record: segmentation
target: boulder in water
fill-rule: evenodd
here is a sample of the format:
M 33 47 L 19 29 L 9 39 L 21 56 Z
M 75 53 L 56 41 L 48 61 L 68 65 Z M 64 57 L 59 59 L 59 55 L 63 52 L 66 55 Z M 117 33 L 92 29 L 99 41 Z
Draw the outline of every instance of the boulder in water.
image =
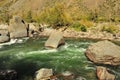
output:
M 65 44 L 65 41 L 63 40 L 63 36 L 62 32 L 58 31 L 53 31 L 50 36 L 48 40 L 46 41 L 45 46 L 45 47 L 50 48 L 56 48 L 60 46 L 61 45 Z
M 107 68 L 100 66 L 98 66 L 96 70 L 97 75 L 98 79 L 99 80 L 115 80 L 115 75 L 108 72 Z
M 53 70 L 51 69 L 43 68 L 39 70 L 35 73 L 37 73 L 36 76 L 35 80 L 49 80 L 52 75 L 53 77 Z
M 106 41 L 100 41 L 96 43 L 91 44 L 87 49 L 85 53 L 88 58 L 89 59 L 95 63 L 103 64 L 116 65 L 120 65 L 120 47 L 109 41 L 105 40 Z
M 10 20 L 10 25 L 8 29 L 10 33 L 10 38 L 15 38 L 26 37 L 27 35 L 27 31 L 26 26 L 24 22 L 20 17 L 16 16 L 14 16 L 13 19 Z

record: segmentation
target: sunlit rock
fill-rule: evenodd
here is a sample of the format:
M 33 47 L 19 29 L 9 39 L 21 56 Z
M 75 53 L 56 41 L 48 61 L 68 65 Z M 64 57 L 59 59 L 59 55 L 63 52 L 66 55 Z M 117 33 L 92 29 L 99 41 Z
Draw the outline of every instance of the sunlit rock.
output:
M 8 29 L 10 33 L 10 38 L 15 38 L 26 37 L 27 35 L 27 31 L 26 26 L 23 20 L 19 17 L 18 16 L 14 16 L 13 19 L 10 20 L 10 27 L 9 25 Z
M 65 44 L 64 39 L 63 41 L 63 36 L 62 32 L 58 31 L 53 31 L 49 37 L 49 38 L 45 43 L 45 47 L 50 48 L 57 48 L 61 45 Z
M 115 80 L 115 75 L 112 74 L 108 72 L 107 68 L 100 66 L 98 66 L 96 70 L 97 75 L 98 79 L 99 80 Z
M 53 76 L 53 70 L 51 69 L 43 68 L 39 70 L 35 73 L 37 73 L 36 76 L 35 80 L 46 80 L 51 79 L 51 76 Z
M 96 43 L 91 44 L 87 49 L 85 53 L 88 58 L 95 63 L 103 64 L 116 65 L 120 65 L 120 47 L 109 41 L 105 40 L 106 41 L 100 41 Z

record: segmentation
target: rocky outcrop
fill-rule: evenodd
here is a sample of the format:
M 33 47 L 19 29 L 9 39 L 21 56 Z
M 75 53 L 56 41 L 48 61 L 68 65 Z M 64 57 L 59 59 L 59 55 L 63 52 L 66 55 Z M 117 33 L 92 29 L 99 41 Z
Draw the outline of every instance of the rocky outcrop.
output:
M 53 31 L 50 36 L 48 40 L 47 41 L 46 40 L 45 47 L 50 48 L 58 48 L 60 45 L 65 44 L 64 39 L 63 41 L 63 36 L 62 32 L 58 31 Z
M 87 57 L 89 59 L 95 63 L 102 64 L 116 65 L 120 65 L 120 47 L 109 41 L 105 40 L 106 41 L 100 41 L 96 43 L 91 44 L 87 49 L 85 53 L 85 54 Z
M 10 34 L 10 38 L 15 38 L 26 37 L 27 35 L 27 31 L 26 26 L 24 22 L 20 17 L 16 16 L 14 16 L 13 19 L 10 20 L 10 25 L 8 31 L 9 29 Z
M 107 68 L 100 66 L 99 65 L 96 69 L 96 73 L 97 73 L 98 80 L 115 80 L 115 75 L 108 72 Z
M 36 76 L 35 80 L 47 80 L 52 79 L 49 77 L 53 76 L 53 72 L 52 69 L 49 69 L 43 68 L 39 70 L 35 73 L 37 73 Z

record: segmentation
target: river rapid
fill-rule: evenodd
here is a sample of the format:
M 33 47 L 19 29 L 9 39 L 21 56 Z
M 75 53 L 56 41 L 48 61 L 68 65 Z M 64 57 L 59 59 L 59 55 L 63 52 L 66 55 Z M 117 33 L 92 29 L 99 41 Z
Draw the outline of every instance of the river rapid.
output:
M 76 77 L 77 76 L 81 76 L 85 78 L 87 79 L 85 80 L 97 80 L 95 73 L 95 69 L 96 65 L 95 66 L 92 62 L 88 61 L 84 53 L 87 47 L 92 43 L 96 42 L 97 41 L 82 39 L 66 39 L 65 42 L 66 42 L 65 45 L 60 47 L 61 48 L 55 49 L 46 49 L 44 46 L 45 41 L 48 39 L 44 38 L 36 39 L 31 39 L 23 38 L 25 39 L 13 40 L 9 41 L 11 42 L 5 43 L 0 45 L 0 70 L 13 69 L 17 71 L 19 80 L 33 80 L 33 79 L 35 76 L 35 72 L 40 69 L 43 68 L 49 68 L 53 69 L 54 73 L 55 74 L 59 74 L 65 71 L 69 71 L 74 73 Z M 120 74 L 120 67 L 112 67 L 114 73 L 118 75 Z M 111 70 L 111 67 L 110 68 Z

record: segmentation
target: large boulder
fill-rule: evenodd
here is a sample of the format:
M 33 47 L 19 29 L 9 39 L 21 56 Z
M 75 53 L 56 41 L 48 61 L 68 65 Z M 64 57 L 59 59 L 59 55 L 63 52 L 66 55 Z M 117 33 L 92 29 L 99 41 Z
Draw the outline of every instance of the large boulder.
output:
M 45 46 L 45 47 L 52 48 L 56 48 L 63 44 L 65 44 L 64 39 L 63 41 L 63 36 L 62 32 L 58 31 L 57 32 L 56 30 L 52 32 L 48 40 L 46 41 Z
M 116 65 L 120 65 L 120 47 L 109 41 L 105 40 L 106 41 L 100 41 L 96 43 L 91 44 L 87 49 L 85 53 L 85 54 L 87 57 L 89 59 L 95 63 L 102 64 Z
M 99 65 L 96 69 L 96 73 L 97 73 L 98 80 L 115 80 L 115 75 L 110 73 L 109 72 L 107 69 L 107 68 L 100 66 Z
M 16 16 L 14 16 L 13 19 L 10 20 L 10 25 L 8 29 L 9 29 L 10 34 L 10 38 L 15 38 L 26 37 L 27 35 L 27 31 L 26 26 L 24 22 L 20 17 Z
M 37 73 L 35 79 L 36 80 L 51 80 L 51 76 L 53 76 L 53 70 L 51 69 L 43 68 L 39 70 L 35 73 Z

